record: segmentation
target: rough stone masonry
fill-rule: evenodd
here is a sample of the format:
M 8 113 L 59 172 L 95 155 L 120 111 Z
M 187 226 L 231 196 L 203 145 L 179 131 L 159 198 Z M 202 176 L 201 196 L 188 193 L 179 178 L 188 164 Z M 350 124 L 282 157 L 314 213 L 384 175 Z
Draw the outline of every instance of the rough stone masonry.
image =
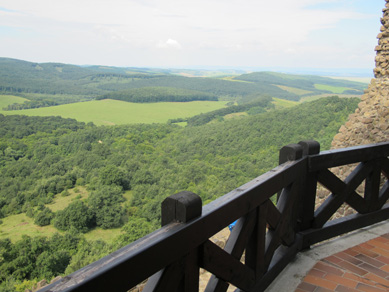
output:
M 383 10 L 383 16 L 381 20 L 382 25 L 381 30 L 377 37 L 379 41 L 375 49 L 377 53 L 375 58 L 376 64 L 374 71 L 375 78 L 372 79 L 359 104 L 355 112 L 349 116 L 348 121 L 339 129 L 339 133 L 334 138 L 332 144 L 332 148 L 341 148 L 367 144 L 388 141 L 389 139 L 389 0 L 386 0 L 386 6 Z
M 374 71 L 375 78 L 372 79 L 367 89 L 361 98 L 361 101 L 354 113 L 350 115 L 347 122 L 340 128 L 338 133 L 334 138 L 332 142 L 332 149 L 336 149 L 381 142 L 389 141 L 389 0 L 386 0 L 386 3 L 381 20 L 382 25 L 378 37 L 378 44 L 375 48 L 376 54 L 375 60 L 376 64 Z M 337 176 L 343 179 L 349 174 L 354 167 L 352 166 L 344 166 L 332 170 Z M 355 212 L 347 205 L 343 205 L 333 217 L 338 218 Z M 329 194 L 319 187 L 316 202 L 318 207 Z M 363 192 L 363 186 L 360 186 L 358 191 Z

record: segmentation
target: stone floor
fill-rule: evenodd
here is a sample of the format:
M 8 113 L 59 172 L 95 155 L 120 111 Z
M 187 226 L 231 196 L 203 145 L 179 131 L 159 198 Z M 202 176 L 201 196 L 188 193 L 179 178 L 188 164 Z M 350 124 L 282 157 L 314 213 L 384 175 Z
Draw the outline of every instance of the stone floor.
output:
M 363 243 L 334 254 L 319 261 L 315 265 L 302 280 L 295 292 L 312 292 L 337 291 L 341 292 L 352 291 L 389 291 L 389 233 L 388 233 Z
M 265 291 L 270 292 L 290 291 L 301 292 L 317 292 L 336 291 L 340 292 L 349 291 L 375 291 L 380 292 L 389 290 L 389 220 L 375 225 L 360 229 L 352 233 L 318 244 L 303 252 L 298 253 L 296 257 L 280 274 Z

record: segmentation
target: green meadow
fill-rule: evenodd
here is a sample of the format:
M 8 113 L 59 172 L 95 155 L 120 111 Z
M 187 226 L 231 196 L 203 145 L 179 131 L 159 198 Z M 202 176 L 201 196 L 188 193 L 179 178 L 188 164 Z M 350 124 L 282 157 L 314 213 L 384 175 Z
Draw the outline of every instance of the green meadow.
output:
M 299 102 L 286 100 L 277 98 L 273 98 L 273 102 L 271 102 L 275 105 L 276 109 L 285 108 L 293 107 L 294 106 L 298 104 L 299 104 Z
M 0 224 L 0 239 L 8 238 L 14 242 L 20 240 L 24 234 L 31 237 L 42 236 L 51 236 L 54 232 L 63 233 L 51 225 L 43 226 L 39 226 L 34 223 L 34 219 L 27 216 L 25 212 L 20 214 L 11 215 L 1 219 L 3 224 Z M 75 187 L 77 188 L 68 190 L 69 194 L 68 196 L 57 195 L 51 204 L 45 205 L 54 212 L 56 212 L 63 209 L 76 200 L 86 200 L 89 194 L 85 187 Z M 120 228 L 107 229 L 97 228 L 93 229 L 84 235 L 87 240 L 93 240 L 102 239 L 107 242 L 112 242 L 116 236 L 121 234 Z M 127 203 L 131 197 L 131 191 L 127 191 L 124 195 Z
M 280 88 L 289 92 L 293 93 L 297 95 L 304 95 L 312 93 L 312 91 L 310 91 L 302 89 L 286 86 L 280 85 L 276 85 Z
M 334 86 L 333 86 L 321 84 L 314 84 L 315 88 L 321 90 L 325 90 L 330 91 L 335 94 L 341 94 L 345 91 L 353 88 L 342 87 Z
M 182 102 L 141 103 L 133 103 L 106 99 L 108 100 L 91 101 L 68 104 L 57 106 L 15 111 L 5 111 L 1 109 L 11 103 L 20 102 L 24 101 L 20 97 L 0 95 L 0 114 L 9 115 L 46 116 L 60 116 L 64 118 L 72 118 L 84 122 L 92 122 L 97 125 L 116 125 L 125 124 L 144 123 L 148 124 L 155 123 L 166 123 L 169 119 L 180 118 L 185 118 L 225 107 L 226 101 L 204 101 Z
M 14 103 L 22 103 L 27 100 L 26 98 L 18 97 L 19 96 L 7 95 L 0 95 L 0 112 L 2 112 L 2 109 L 7 106 Z

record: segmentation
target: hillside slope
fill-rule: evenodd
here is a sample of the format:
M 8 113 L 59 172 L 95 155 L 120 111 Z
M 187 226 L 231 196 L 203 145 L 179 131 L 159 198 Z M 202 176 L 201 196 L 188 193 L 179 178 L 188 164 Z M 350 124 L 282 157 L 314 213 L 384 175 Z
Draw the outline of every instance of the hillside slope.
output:
M 332 97 L 301 104 L 291 108 L 259 114 L 240 119 L 184 128 L 165 124 L 99 127 L 57 117 L 0 116 L 0 247 L 0 291 L 15 291 L 21 287 L 28 288 L 38 279 L 50 279 L 60 274 L 68 274 L 148 233 L 160 225 L 160 202 L 168 196 L 183 190 L 188 190 L 201 195 L 204 204 L 226 193 L 274 167 L 277 163 L 279 149 L 284 145 L 306 139 L 317 139 L 324 149 L 328 149 L 334 135 L 350 113 L 356 109 L 358 99 L 343 99 Z M 41 225 L 41 230 L 56 230 L 60 232 L 48 237 L 31 238 L 24 236 L 21 240 L 14 242 L 6 238 L 9 231 L 17 233 L 21 227 Z M 104 229 L 121 228 L 121 233 L 110 245 L 102 241 L 89 241 L 81 234 L 97 228 L 102 233 Z M 53 202 L 83 189 L 83 193 L 61 209 L 51 209 Z M 19 224 L 8 230 L 2 229 L 15 214 L 25 214 L 23 224 Z
M 304 75 L 294 75 L 266 72 L 259 72 L 224 78 L 198 77 L 194 78 L 178 76 L 176 70 L 139 68 L 123 68 L 103 66 L 79 66 L 56 63 L 35 63 L 6 58 L 0 58 L 0 93 L 7 94 L 18 94 L 31 100 L 21 108 L 27 108 L 47 106 L 93 99 L 97 97 L 104 98 L 108 93 L 110 98 L 126 99 L 122 96 L 136 93 L 136 102 L 148 102 L 147 96 L 151 93 L 149 88 L 169 88 L 169 92 L 176 96 L 185 95 L 182 101 L 197 99 L 201 96 L 207 98 L 226 98 L 236 101 L 251 95 L 268 95 L 273 97 L 291 100 L 299 100 L 302 96 L 311 95 L 317 95 L 325 93 L 343 93 L 361 95 L 367 84 L 328 78 Z M 14 107 L 10 106 L 9 110 L 20 109 L 20 106 Z M 113 92 L 117 92 L 118 94 L 111 97 Z

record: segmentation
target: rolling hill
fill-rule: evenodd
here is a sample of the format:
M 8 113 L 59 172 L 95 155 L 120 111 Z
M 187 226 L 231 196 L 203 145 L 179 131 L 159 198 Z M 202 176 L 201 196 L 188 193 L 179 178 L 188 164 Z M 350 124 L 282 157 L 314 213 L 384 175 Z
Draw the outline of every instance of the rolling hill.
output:
M 12 110 L 41 107 L 97 99 L 111 98 L 124 100 L 129 99 L 136 102 L 150 102 L 150 91 L 154 88 L 159 88 L 163 94 L 156 95 L 153 101 L 166 101 L 169 97 L 174 96 L 174 101 L 185 101 L 217 99 L 240 101 L 248 96 L 265 94 L 277 98 L 297 101 L 305 96 L 336 93 L 343 94 L 361 95 L 368 84 L 350 81 L 307 75 L 294 75 L 269 72 L 257 72 L 239 75 L 232 75 L 227 78 L 217 77 L 184 77 L 186 71 L 182 69 L 182 75 L 178 70 L 141 68 L 123 68 L 104 66 L 80 66 L 56 63 L 34 63 L 20 60 L 5 58 L 0 58 L 0 93 L 18 95 L 29 100 L 21 106 L 14 107 L 10 106 L 7 110 Z M 203 71 L 198 71 L 202 76 L 207 74 Z

